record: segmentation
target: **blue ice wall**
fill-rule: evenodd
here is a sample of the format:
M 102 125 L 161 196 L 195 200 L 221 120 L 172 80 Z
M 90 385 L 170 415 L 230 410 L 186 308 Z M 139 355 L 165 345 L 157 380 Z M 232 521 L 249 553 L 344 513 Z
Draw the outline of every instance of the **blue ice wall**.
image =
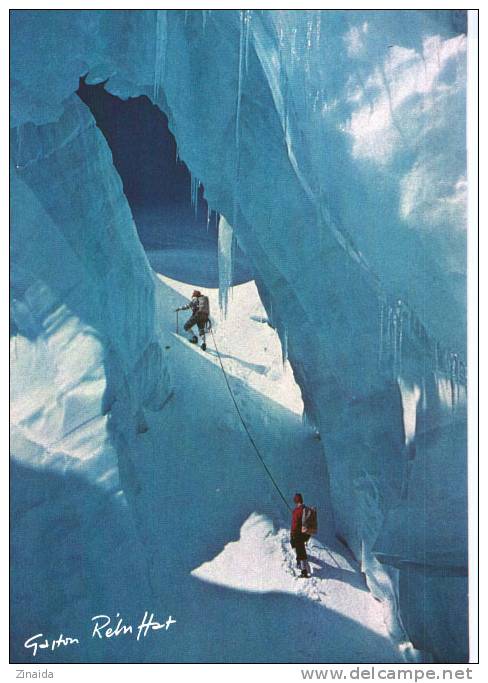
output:
M 271 318 L 280 330 L 302 390 L 308 413 L 321 430 L 329 469 L 337 530 L 361 558 L 372 590 L 395 606 L 392 630 L 405 630 L 416 646 L 440 660 L 463 660 L 467 649 L 465 383 L 465 150 L 464 125 L 466 40 L 450 13 L 247 12 L 231 15 L 168 15 L 159 27 L 166 50 L 161 58 L 159 96 L 168 113 L 182 156 L 205 185 L 206 197 L 232 224 L 240 245 L 251 259 Z M 184 60 L 174 58 L 182 44 L 192 45 Z M 418 582 L 407 579 L 416 571 Z
M 11 289 L 12 341 L 11 371 L 12 545 L 12 660 L 34 662 L 23 646 L 25 638 L 42 630 L 46 634 L 76 632 L 96 614 L 115 612 L 123 605 L 131 619 L 139 618 L 141 600 L 150 600 L 149 556 L 128 504 L 136 487 L 133 458 L 137 436 L 147 428 L 146 413 L 161 409 L 172 391 L 155 324 L 155 297 L 153 276 L 142 248 L 107 145 L 87 107 L 74 94 L 63 103 L 63 112 L 58 121 L 38 126 L 28 122 L 12 131 L 12 192 Z M 140 658 L 136 645 L 123 643 L 117 651 L 122 662 Z M 107 657 L 103 643 L 94 641 L 90 661 L 104 661 Z M 76 648 L 63 652 L 64 661 L 79 661 Z M 132 581 L 138 583 L 137 595 L 132 588 Z
M 261 11 L 223 12 L 210 11 L 12 12 L 12 27 L 18 37 L 12 47 L 13 124 L 55 122 L 63 112 L 64 100 L 76 90 L 80 74 L 107 82 L 107 90 L 122 97 L 146 94 L 166 112 L 182 158 L 203 186 L 209 206 L 225 216 L 252 265 L 269 314 L 284 339 L 311 418 L 321 430 L 329 470 L 337 529 L 361 560 L 372 589 L 394 607 L 391 628 L 440 661 L 463 661 L 467 658 L 465 364 L 466 219 L 465 112 L 466 41 L 462 13 L 418 11 Z

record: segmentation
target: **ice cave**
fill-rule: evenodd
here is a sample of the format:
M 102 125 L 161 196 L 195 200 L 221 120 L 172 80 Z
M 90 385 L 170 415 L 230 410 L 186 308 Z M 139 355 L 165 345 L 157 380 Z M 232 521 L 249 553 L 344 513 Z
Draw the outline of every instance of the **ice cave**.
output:
M 19 662 L 468 662 L 466 358 L 466 12 L 458 10 L 11 10 L 11 660 Z M 290 502 L 298 489 L 318 508 L 320 525 L 310 549 L 311 579 L 296 581 L 288 538 L 289 512 L 278 491 Z M 175 332 L 175 309 L 187 301 L 195 285 L 206 290 L 211 302 L 213 336 L 205 353 Z M 93 633 L 94 616 L 136 625 L 146 613 L 173 625 L 140 638 Z

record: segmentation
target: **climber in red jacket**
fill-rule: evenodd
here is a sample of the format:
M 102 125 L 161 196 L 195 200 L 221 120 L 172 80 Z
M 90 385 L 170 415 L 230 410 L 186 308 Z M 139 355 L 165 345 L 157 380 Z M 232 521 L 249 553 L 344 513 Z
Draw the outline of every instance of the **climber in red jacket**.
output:
M 302 532 L 302 519 L 304 506 L 302 494 L 296 492 L 294 499 L 296 506 L 292 512 L 291 530 L 290 537 L 291 546 L 295 548 L 297 563 L 297 567 L 301 569 L 301 578 L 309 578 L 310 572 L 310 567 L 308 561 L 305 545 L 309 539 L 310 535 Z

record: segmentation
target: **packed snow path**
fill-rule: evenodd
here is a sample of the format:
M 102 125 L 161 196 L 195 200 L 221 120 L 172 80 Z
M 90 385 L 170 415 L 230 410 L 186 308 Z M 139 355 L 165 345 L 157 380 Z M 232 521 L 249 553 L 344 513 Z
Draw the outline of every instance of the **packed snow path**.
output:
M 192 287 L 160 277 L 159 304 L 163 347 L 167 353 L 174 394 L 162 412 L 149 416 L 149 431 L 138 438 L 146 454 L 137 471 L 142 494 L 133 499 L 139 504 L 139 524 L 146 526 L 149 519 L 148 547 L 151 551 L 151 584 L 154 592 L 162 595 L 165 609 L 183 621 L 173 633 L 163 660 L 178 662 L 185 640 L 192 639 L 185 658 L 194 661 L 358 662 L 403 661 L 397 646 L 387 636 L 385 607 L 371 596 L 352 556 L 333 539 L 331 514 L 326 500 L 327 480 L 320 443 L 310 428 L 302 425 L 300 396 L 288 363 L 282 364 L 279 339 L 267 322 L 253 282 L 235 288 L 227 320 L 218 322 L 216 291 L 210 293 L 216 339 L 240 409 L 281 488 L 291 498 L 297 488 L 319 507 L 321 534 L 311 543 L 310 558 L 313 574 L 309 581 L 298 580 L 293 552 L 288 541 L 289 515 L 252 448 L 236 414 L 209 338 L 207 354 L 175 334 L 175 308 L 191 295 Z
M 313 538 L 307 548 L 312 575 L 310 579 L 304 580 L 299 578 L 294 554 L 289 543 L 289 531 L 281 528 L 276 532 L 271 521 L 265 517 L 254 514 L 244 524 L 238 541 L 229 543 L 215 559 L 194 571 L 193 575 L 210 583 L 255 593 L 279 593 L 293 595 L 307 602 L 298 603 L 294 620 L 305 660 L 314 661 L 318 658 L 332 661 L 401 661 L 399 655 L 387 640 L 379 647 L 375 635 L 387 639 L 383 610 L 381 604 L 373 599 L 367 588 L 364 576 L 359 571 L 356 564 L 346 551 L 338 549 L 332 540 L 325 544 Z M 362 637 L 344 627 L 337 619 L 338 614 L 348 618 L 367 629 Z M 310 603 L 318 605 L 322 609 L 318 612 L 310 608 Z M 352 642 L 346 641 L 350 635 L 354 636 Z

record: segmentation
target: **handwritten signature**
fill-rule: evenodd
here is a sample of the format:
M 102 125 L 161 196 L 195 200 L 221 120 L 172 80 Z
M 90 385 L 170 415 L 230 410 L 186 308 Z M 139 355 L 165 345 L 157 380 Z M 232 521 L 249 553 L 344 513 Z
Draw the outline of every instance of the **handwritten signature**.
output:
M 170 615 L 165 621 L 160 622 L 155 619 L 154 614 L 145 611 L 142 619 L 137 626 L 125 623 L 119 613 L 117 613 L 115 619 L 107 615 L 100 614 L 92 617 L 91 621 L 94 622 L 92 627 L 91 638 L 106 639 L 117 637 L 124 635 L 134 635 L 137 641 L 147 636 L 150 631 L 163 629 L 167 631 L 177 621 Z M 43 633 L 39 633 L 25 640 L 24 647 L 32 652 L 32 656 L 35 657 L 39 650 L 47 649 L 53 652 L 59 648 L 74 645 L 80 645 L 79 638 L 68 636 L 61 633 L 58 638 L 50 640 Z

